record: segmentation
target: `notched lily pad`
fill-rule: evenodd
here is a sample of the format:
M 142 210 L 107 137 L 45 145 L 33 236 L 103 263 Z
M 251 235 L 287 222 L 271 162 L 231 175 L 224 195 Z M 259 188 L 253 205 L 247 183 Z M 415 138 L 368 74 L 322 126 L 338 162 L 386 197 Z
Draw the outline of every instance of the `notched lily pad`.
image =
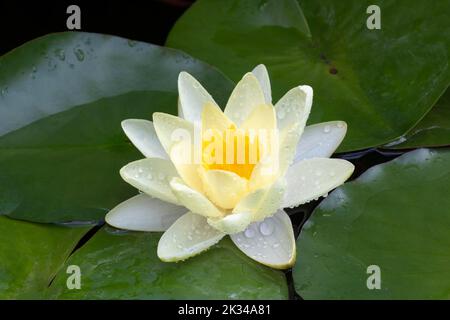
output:
M 335 190 L 319 206 L 303 227 L 297 243 L 298 260 L 293 272 L 295 288 L 303 298 L 312 299 L 448 299 L 450 291 L 450 232 L 450 199 L 447 194 L 450 189 L 450 150 L 446 149 L 436 150 L 418 149 L 387 163 L 372 167 L 357 179 Z M 371 266 L 378 266 L 380 270 L 380 289 L 370 289 L 377 283 L 375 278 L 368 278 L 375 274 Z
M 76 245 L 90 227 L 74 227 L 72 228 L 52 225 L 34 224 L 22 221 L 13 220 L 6 217 L 0 217 L 0 299 L 43 299 L 48 286 L 53 278 L 63 265 L 65 261 Z
M 179 51 L 111 36 L 95 34 L 70 32 L 49 35 L 29 42 L 0 58 L 0 214 L 20 219 L 39 222 L 88 221 L 100 221 L 109 209 L 133 195 L 135 191 L 119 178 L 119 168 L 129 162 L 143 157 L 131 145 L 121 130 L 120 121 L 129 118 L 151 119 L 153 111 L 162 111 L 175 114 L 177 105 L 177 78 L 180 71 L 191 72 L 223 103 L 232 86 L 231 81 L 211 67 Z

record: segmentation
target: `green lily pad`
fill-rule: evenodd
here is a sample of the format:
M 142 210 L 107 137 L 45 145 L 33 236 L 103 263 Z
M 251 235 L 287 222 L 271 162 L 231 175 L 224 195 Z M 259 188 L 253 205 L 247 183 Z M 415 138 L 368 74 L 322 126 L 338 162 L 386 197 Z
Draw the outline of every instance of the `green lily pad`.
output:
M 34 224 L 27 222 L 13 220 L 6 217 L 0 217 L 0 299 L 42 299 L 52 279 L 61 268 L 67 258 L 84 234 L 88 231 L 89 227 L 80 227 L 72 228 L 59 226 L 49 225 Z
M 178 51 L 106 35 L 70 32 L 51 35 L 31 41 L 0 58 L 0 135 L 0 189 L 0 213 L 19 219 L 41 222 L 86 221 L 97 221 L 102 219 L 108 210 L 137 192 L 120 179 L 119 170 L 126 163 L 143 157 L 129 142 L 121 130 L 120 121 L 129 118 L 139 118 L 150 119 L 155 111 L 175 113 L 177 105 L 177 78 L 180 71 L 185 70 L 199 78 L 211 92 L 223 102 L 231 90 L 232 83 L 215 69 Z
M 295 0 L 263 0 L 243 1 L 199 0 L 179 19 L 166 41 L 169 46 L 181 49 L 218 67 L 235 81 L 259 63 L 267 64 L 271 78 L 275 101 L 289 89 L 300 84 L 310 84 L 314 89 L 314 104 L 309 121 L 313 123 L 332 120 L 346 120 L 349 128 L 347 136 L 338 151 L 349 151 L 385 144 L 403 135 L 417 123 L 430 109 L 450 83 L 450 68 L 448 62 L 450 42 L 450 28 L 448 22 L 449 2 L 442 1 L 431 6 L 427 2 L 415 1 L 377 1 L 381 11 L 381 30 L 370 30 L 365 26 L 369 15 L 365 12 L 372 1 L 329 1 L 306 0 L 301 2 L 301 8 Z
M 448 195 L 450 188 L 450 149 L 436 150 L 418 149 L 387 163 L 372 167 L 357 179 L 335 190 L 319 206 L 304 226 L 297 241 L 298 261 L 292 273 L 296 290 L 303 298 L 312 299 L 448 299 L 450 292 L 450 232 L 450 199 Z M 376 278 L 376 271 L 371 270 L 373 264 L 380 268 L 380 288 L 376 288 Z
M 227 238 L 200 255 L 182 262 L 174 263 L 167 263 L 160 261 L 156 254 L 157 246 L 161 233 L 124 232 L 107 228 L 103 228 L 79 250 L 69 258 L 67 264 L 74 264 L 80 267 L 82 276 L 81 281 L 81 290 L 68 290 L 66 284 L 67 276 L 63 271 L 56 277 L 50 288 L 50 298 L 65 299 L 286 299 L 288 293 L 286 281 L 284 274 L 261 265 L 248 258 L 235 247 L 231 240 Z
M 390 149 L 405 149 L 421 147 L 435 147 L 450 146 L 450 91 L 448 89 L 426 116 L 411 130 L 403 137 L 386 146 L 384 146 Z

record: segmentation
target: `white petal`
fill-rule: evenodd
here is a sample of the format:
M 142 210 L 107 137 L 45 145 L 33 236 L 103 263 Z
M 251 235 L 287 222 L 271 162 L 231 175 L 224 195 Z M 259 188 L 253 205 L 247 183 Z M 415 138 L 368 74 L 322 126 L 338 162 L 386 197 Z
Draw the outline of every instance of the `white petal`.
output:
M 267 104 L 272 104 L 271 89 L 270 79 L 268 73 L 266 66 L 263 64 L 261 64 L 257 66 L 252 70 L 252 74 L 257 78 L 259 82 L 265 97 L 265 100 Z
M 168 156 L 161 144 L 157 136 L 152 122 L 147 120 L 135 119 L 129 119 L 122 121 L 121 125 L 125 133 L 130 140 L 143 155 L 148 158 L 155 157 L 157 158 L 168 159 Z
M 265 104 L 265 98 L 258 80 L 252 73 L 247 73 L 238 83 L 232 93 L 227 103 L 226 107 L 224 111 L 225 115 L 239 126 L 241 122 L 247 118 L 252 111 L 254 107 Z
M 183 116 L 187 120 L 192 122 L 197 123 L 201 121 L 201 116 L 202 110 L 205 104 L 209 102 L 217 106 L 217 104 L 211 96 L 203 86 L 192 76 L 186 72 L 180 72 L 178 79 L 178 85 L 179 97 Z
M 178 204 L 178 200 L 173 193 L 169 183 L 172 178 L 178 176 L 176 169 L 170 161 L 156 158 L 148 158 L 129 163 L 120 169 L 120 176 L 127 182 L 136 188 L 149 195 L 174 204 Z
M 174 205 L 155 198 L 152 198 L 144 194 L 140 194 L 121 203 L 111 210 L 109 211 L 104 220 L 110 225 L 117 228 L 136 231 L 147 231 L 152 232 L 165 231 L 169 227 L 180 217 L 187 212 L 184 207 Z
M 279 210 L 276 214 L 271 217 L 266 218 L 265 221 L 253 223 L 243 232 L 236 234 L 230 236 L 232 240 L 241 251 L 251 258 L 265 265 L 278 269 L 286 269 L 290 267 L 295 263 L 296 253 L 296 248 L 293 230 L 290 218 L 283 210 Z
M 178 117 L 185 119 L 184 118 L 183 112 L 182 108 L 181 103 L 179 98 L 178 97 L 177 105 L 178 109 L 177 107 L 177 113 Z
M 326 194 L 346 181 L 350 177 L 354 170 L 354 165 L 346 160 L 339 159 L 317 158 L 313 158 L 298 162 L 290 167 L 287 172 L 286 177 L 287 184 L 282 207 L 294 207 L 312 200 Z
M 232 234 L 240 232 L 246 229 L 246 228 L 252 221 L 252 214 L 249 210 L 248 212 L 234 212 L 229 214 L 222 218 L 208 218 L 207 222 L 214 228 L 226 234 Z
M 277 123 L 279 130 L 280 151 L 279 156 L 279 169 L 281 174 L 284 174 L 288 167 L 292 164 L 296 151 L 296 147 L 305 127 L 312 105 L 313 91 L 310 86 L 299 86 L 288 91 L 275 106 L 277 117 Z
M 280 178 L 271 185 L 254 191 L 248 194 L 248 195 L 241 199 L 232 212 L 252 212 L 252 221 L 257 221 L 261 220 L 277 211 L 280 207 L 282 203 L 284 194 L 286 187 L 286 183 L 284 178 Z
M 224 213 L 218 208 L 207 198 L 202 194 L 186 185 L 180 178 L 175 178 L 170 181 L 170 185 L 179 202 L 187 208 L 194 213 L 207 217 L 221 217 Z
M 188 212 L 177 220 L 162 236 L 158 244 L 157 254 L 162 261 L 171 262 L 184 260 L 197 254 L 207 249 L 221 240 L 224 236 L 224 234 L 209 226 L 204 217 Z
M 346 135 L 347 127 L 346 123 L 342 121 L 331 121 L 329 122 L 320 123 L 312 125 L 306 127 L 301 137 L 296 149 L 296 154 L 294 158 L 294 163 L 305 159 L 314 158 L 327 158 L 331 156 L 341 143 L 345 136 Z

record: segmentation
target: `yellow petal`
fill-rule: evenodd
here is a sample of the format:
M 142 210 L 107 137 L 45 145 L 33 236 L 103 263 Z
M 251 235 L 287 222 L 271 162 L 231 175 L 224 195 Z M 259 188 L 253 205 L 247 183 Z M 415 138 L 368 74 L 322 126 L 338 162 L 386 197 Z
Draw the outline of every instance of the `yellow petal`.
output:
M 180 204 L 184 206 L 192 212 L 206 217 L 221 217 L 225 214 L 217 207 L 205 196 L 187 185 L 179 178 L 176 178 L 170 181 L 170 185 L 172 189 Z
M 219 170 L 205 170 L 204 168 L 200 170 L 200 174 L 203 184 L 203 188 L 204 192 L 211 201 L 218 206 L 225 209 L 233 209 L 240 199 L 248 193 L 248 180 L 239 176 L 234 172 Z
M 202 133 L 209 129 L 214 129 L 220 131 L 225 131 L 229 128 L 235 124 L 222 112 L 222 111 L 218 106 L 211 103 L 205 103 L 202 113 Z
M 277 122 L 275 108 L 271 105 L 264 104 L 255 106 L 247 118 L 243 122 L 240 126 L 240 128 L 250 130 L 259 130 L 261 129 L 269 131 L 270 130 L 275 130 L 277 127 Z
M 247 118 L 252 111 L 254 107 L 265 104 L 265 98 L 258 80 L 252 73 L 246 73 L 236 86 L 231 95 L 228 101 L 224 112 L 226 116 L 238 125 L 245 119 Z
M 203 188 L 201 179 L 199 175 L 199 171 L 201 167 L 200 160 L 196 160 L 196 154 L 195 156 L 196 149 L 194 145 L 189 141 L 183 141 L 173 144 L 169 155 L 180 177 L 192 188 L 200 192 L 203 192 Z
M 278 178 L 272 185 L 253 191 L 239 201 L 239 202 L 234 209 L 233 212 L 252 212 L 252 221 L 258 221 L 263 219 L 271 215 L 278 210 L 281 206 L 283 199 L 284 194 L 286 187 L 286 182 L 284 178 Z
M 221 218 L 208 218 L 207 222 L 209 225 L 223 233 L 232 234 L 240 232 L 244 230 L 252 221 L 252 216 L 251 212 L 234 212 L 236 213 L 231 213 Z

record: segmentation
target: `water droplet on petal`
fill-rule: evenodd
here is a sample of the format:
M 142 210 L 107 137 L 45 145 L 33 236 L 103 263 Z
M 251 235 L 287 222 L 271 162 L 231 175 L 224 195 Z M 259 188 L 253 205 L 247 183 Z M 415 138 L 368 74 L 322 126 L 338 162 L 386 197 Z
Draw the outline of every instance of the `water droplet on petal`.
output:
M 262 235 L 266 236 L 270 236 L 273 232 L 274 230 L 274 226 L 273 222 L 271 218 L 269 218 L 259 224 L 259 229 Z
M 244 233 L 244 235 L 248 238 L 253 238 L 255 235 L 255 231 L 251 228 L 247 228 Z
M 325 134 L 326 133 L 328 133 L 332 130 L 331 129 L 329 125 L 326 125 L 323 130 Z
M 280 244 L 278 243 L 274 243 L 273 246 L 273 248 L 276 248 L 280 246 Z

